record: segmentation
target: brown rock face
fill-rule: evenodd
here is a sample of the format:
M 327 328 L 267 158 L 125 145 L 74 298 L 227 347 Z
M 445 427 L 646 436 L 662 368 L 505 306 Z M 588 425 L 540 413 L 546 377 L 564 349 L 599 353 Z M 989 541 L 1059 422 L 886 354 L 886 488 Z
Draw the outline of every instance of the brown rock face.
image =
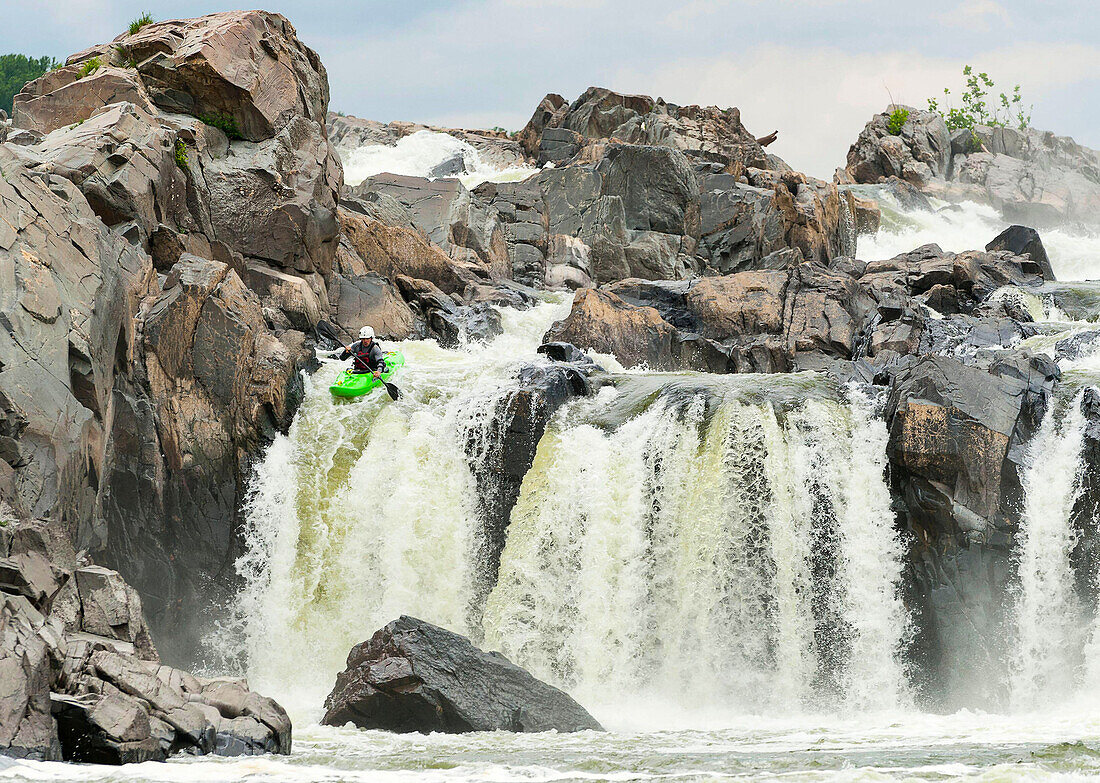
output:
M 566 319 L 553 325 L 544 338 L 544 342 L 566 342 L 602 353 L 614 355 L 626 368 L 646 366 L 654 370 L 673 369 L 672 343 L 675 330 L 660 315 L 655 308 L 630 306 L 613 293 L 596 289 L 581 289 L 576 293 L 572 310 Z
M 155 104 L 166 111 L 203 117 L 217 115 L 231 119 L 241 137 L 255 142 L 271 138 L 282 128 L 288 117 L 300 116 L 324 126 L 329 96 L 327 74 L 317 54 L 300 42 L 292 25 L 282 15 L 261 11 L 230 11 L 187 20 L 166 21 L 147 25 L 133 35 L 123 34 L 110 43 L 94 47 L 69 57 L 68 67 L 99 57 L 104 63 L 126 58 L 133 63 Z M 31 116 L 33 112 L 23 103 L 20 116 Z
M 479 279 L 474 271 L 476 267 L 452 259 L 414 230 L 386 224 L 342 209 L 339 214 L 343 230 L 350 244 L 364 264 L 363 273 L 371 271 L 392 279 L 399 275 L 431 281 L 446 293 L 462 292 L 468 284 L 474 283 Z
M 282 16 L 258 11 L 216 14 L 196 19 L 157 23 L 70 57 L 69 65 L 28 84 L 20 95 L 17 124 L 52 133 L 32 151 L 41 160 L 33 166 L 61 174 L 78 184 L 104 223 L 124 231 L 154 256 L 158 269 L 167 270 L 184 251 L 234 264 L 242 273 L 246 263 L 262 263 L 305 276 L 330 274 L 339 226 L 334 215 L 343 172 L 325 131 L 328 92 L 327 75 L 316 54 L 300 43 L 292 26 Z M 80 79 L 80 70 L 96 57 L 103 65 Z M 322 310 L 328 307 L 321 285 Z
M 154 111 L 152 100 L 137 73 L 130 69 L 105 65 L 83 78 L 79 77 L 80 65 L 69 65 L 49 73 L 25 86 L 14 101 L 13 120 L 15 125 L 44 134 L 85 121 L 98 110 L 110 105 L 125 103 L 132 104 L 148 113 Z

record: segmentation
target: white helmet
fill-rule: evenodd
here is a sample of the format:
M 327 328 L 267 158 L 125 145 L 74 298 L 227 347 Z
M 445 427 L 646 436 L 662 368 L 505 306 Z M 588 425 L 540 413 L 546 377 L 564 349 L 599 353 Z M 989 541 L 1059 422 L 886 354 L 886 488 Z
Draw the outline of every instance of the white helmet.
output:
M 375 339 L 375 334 L 374 329 L 369 325 L 361 328 L 359 332 L 359 339 Z

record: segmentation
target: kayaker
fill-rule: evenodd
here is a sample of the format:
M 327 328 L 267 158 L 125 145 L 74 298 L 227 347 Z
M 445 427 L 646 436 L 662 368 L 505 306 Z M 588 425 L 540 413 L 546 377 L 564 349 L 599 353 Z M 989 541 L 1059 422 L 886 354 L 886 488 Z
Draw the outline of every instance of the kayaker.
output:
M 355 358 L 351 372 L 358 374 L 371 373 L 375 379 L 379 379 L 381 374 L 386 368 L 384 356 L 381 348 L 375 339 L 375 333 L 372 327 L 364 325 L 359 332 L 359 340 L 345 347 L 338 358 L 344 360 L 350 357 Z

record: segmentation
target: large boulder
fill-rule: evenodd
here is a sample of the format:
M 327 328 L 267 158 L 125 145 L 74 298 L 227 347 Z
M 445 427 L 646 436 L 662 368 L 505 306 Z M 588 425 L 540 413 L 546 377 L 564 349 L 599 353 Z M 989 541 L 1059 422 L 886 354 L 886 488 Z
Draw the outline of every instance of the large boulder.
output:
M 552 325 L 544 338 L 544 342 L 566 342 L 600 353 L 613 355 L 625 368 L 645 367 L 651 370 L 669 370 L 674 368 L 673 347 L 675 331 L 654 308 L 632 306 L 611 292 L 598 289 L 586 288 L 577 291 L 571 311 L 567 318 Z
M 349 211 L 340 210 L 340 221 L 348 243 L 364 264 L 364 273 L 373 272 L 392 280 L 401 275 L 428 281 L 449 294 L 463 291 L 467 285 L 478 283 L 480 267 L 453 259 L 415 230 L 389 225 Z
M 243 267 L 256 262 L 308 277 L 323 307 L 328 307 L 323 278 L 330 274 L 337 239 L 336 200 L 342 185 L 342 170 L 325 130 L 328 94 L 327 76 L 316 54 L 300 43 L 292 26 L 282 16 L 256 11 L 216 14 L 196 19 L 157 23 L 72 56 L 67 66 L 28 84 L 20 95 L 16 121 L 49 134 L 31 149 L 35 167 L 75 181 L 104 222 L 153 254 L 158 270 L 167 271 L 184 251 Z M 81 77 L 95 61 L 102 65 Z
M 878 114 L 867 124 L 848 152 L 846 172 L 857 183 L 879 183 L 896 176 L 920 187 L 934 178 L 946 178 L 949 174 L 952 161 L 952 139 L 943 119 L 938 113 L 896 105 L 889 111 Z M 907 112 L 906 119 L 898 134 L 891 133 L 890 120 L 894 110 Z
M 338 675 L 336 685 L 327 699 L 323 724 L 340 726 L 350 722 L 361 728 L 406 732 L 436 732 L 507 731 L 522 732 L 603 730 L 599 723 L 567 694 L 539 680 L 498 653 L 481 651 L 464 637 L 412 617 L 403 616 L 377 631 L 371 639 L 355 646 L 348 655 L 347 668 Z
M 961 351 L 952 356 L 929 354 L 917 358 L 893 374 L 885 415 L 891 432 L 887 450 L 891 468 L 889 472 L 900 520 L 912 534 L 906 572 L 906 589 L 914 615 L 914 646 L 922 660 L 921 688 L 931 703 L 950 709 L 969 704 L 998 705 L 1000 697 L 994 675 L 1000 668 L 1005 592 L 1010 581 L 1013 538 L 1019 524 L 1026 445 L 1037 430 L 1060 372 L 1048 357 L 995 349 L 971 357 Z
M 135 68 L 155 104 L 167 112 L 220 118 L 242 138 L 257 142 L 273 137 L 291 116 L 300 116 L 324 126 L 329 95 L 326 71 L 317 54 L 300 42 L 293 26 L 282 15 L 261 11 L 230 11 L 192 19 L 167 21 L 146 25 L 134 34 L 124 33 L 109 43 L 92 47 L 69 57 L 66 66 L 78 66 L 98 57 L 103 64 L 116 60 Z M 36 115 L 36 102 L 24 98 L 42 91 L 33 84 L 16 99 L 16 123 Z
M 367 199 L 378 193 L 394 199 L 406 209 L 415 226 L 425 234 L 428 240 L 457 262 L 480 267 L 482 276 L 498 279 L 511 277 L 511 265 L 508 259 L 504 233 L 494 212 L 483 208 L 470 194 L 460 180 L 451 178 L 435 179 L 387 174 L 378 174 L 349 189 L 352 199 Z
M 622 94 L 603 88 L 591 87 L 567 107 L 559 96 L 548 94 L 519 136 L 532 156 L 537 151 L 540 165 L 548 161 L 573 158 L 591 140 L 615 140 L 629 144 L 667 146 L 698 157 L 720 160 L 724 165 L 769 167 L 768 157 L 758 142 L 741 124 L 739 110 L 735 108 L 720 109 L 716 107 L 680 106 L 647 96 Z M 559 151 L 563 140 L 570 151 L 563 156 Z
M 628 145 L 612 145 L 596 169 L 602 177 L 602 195 L 617 196 L 622 202 L 626 227 L 632 230 L 653 231 L 669 234 L 689 235 L 698 233 L 698 188 L 692 167 L 684 154 L 668 147 Z

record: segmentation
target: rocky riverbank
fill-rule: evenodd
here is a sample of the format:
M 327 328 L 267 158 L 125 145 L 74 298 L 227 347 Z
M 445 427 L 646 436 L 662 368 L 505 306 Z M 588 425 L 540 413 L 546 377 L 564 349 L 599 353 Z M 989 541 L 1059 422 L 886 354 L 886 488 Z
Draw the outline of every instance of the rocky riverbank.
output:
M 186 666 L 195 660 L 199 635 L 235 592 L 241 510 L 252 465 L 275 434 L 289 427 L 314 360 L 315 326 L 323 318 L 348 337 L 369 323 L 386 339 L 435 337 L 444 346 L 501 333 L 499 307 L 527 307 L 542 289 L 575 289 L 572 312 L 547 332 L 547 354 L 568 361 L 556 370 L 528 370 L 509 410 L 501 460 L 474 474 L 487 489 L 486 578 L 491 584 L 514 500 L 547 420 L 560 402 L 593 389 L 591 365 L 578 348 L 612 355 L 625 367 L 729 373 L 818 370 L 878 393 L 889 428 L 890 482 L 909 549 L 906 597 L 914 612 L 920 677 L 966 676 L 950 655 L 956 627 L 998 612 L 1016 528 L 1023 453 L 1060 381 L 1056 363 L 1019 345 L 1038 330 L 1030 313 L 1003 290 L 1038 291 L 1054 277 L 1037 233 L 1022 228 L 966 252 L 950 253 L 930 244 L 889 259 L 858 259 L 857 233 L 878 228 L 879 207 L 852 183 L 875 183 L 898 199 L 982 197 L 1018 223 L 1089 222 L 1097 215 L 1096 153 L 1048 134 L 977 129 L 967 138 L 949 136 L 939 117 L 913 111 L 900 136 L 890 136 L 880 115 L 862 131 L 836 184 L 795 172 L 744 127 L 737 109 L 690 106 L 593 87 L 571 102 L 549 94 L 517 135 L 378 123 L 330 114 L 325 66 L 284 17 L 258 10 L 155 23 L 74 55 L 16 95 L 13 119 L 0 123 L 0 493 L 9 531 L 42 530 L 133 584 L 164 660 Z M 52 587 L 27 596 L 18 579 L 4 620 L 12 638 L 3 661 L 28 697 L 6 745 L 53 758 L 75 731 L 111 759 L 157 758 L 181 748 L 289 750 L 289 727 L 253 708 L 220 707 L 209 693 L 239 684 L 205 683 L 168 670 L 165 695 L 152 681 L 165 669 L 139 639 L 138 597 L 126 598 L 128 639 L 56 613 Z M 345 187 L 340 155 L 365 144 L 392 144 L 422 130 L 448 133 L 502 166 L 541 166 L 531 178 L 466 187 L 457 179 L 379 174 Z M 47 550 L 33 564 L 55 584 L 80 584 L 82 569 Z M 1092 489 L 1081 499 L 1081 564 L 1096 550 L 1088 533 Z M 78 671 L 111 687 L 66 680 L 70 658 Z M 195 717 L 172 723 L 173 711 L 193 702 Z M 130 650 L 79 635 L 90 633 L 135 646 Z M 103 662 L 123 654 L 125 676 Z M 145 684 L 129 689 L 120 682 L 131 674 Z

